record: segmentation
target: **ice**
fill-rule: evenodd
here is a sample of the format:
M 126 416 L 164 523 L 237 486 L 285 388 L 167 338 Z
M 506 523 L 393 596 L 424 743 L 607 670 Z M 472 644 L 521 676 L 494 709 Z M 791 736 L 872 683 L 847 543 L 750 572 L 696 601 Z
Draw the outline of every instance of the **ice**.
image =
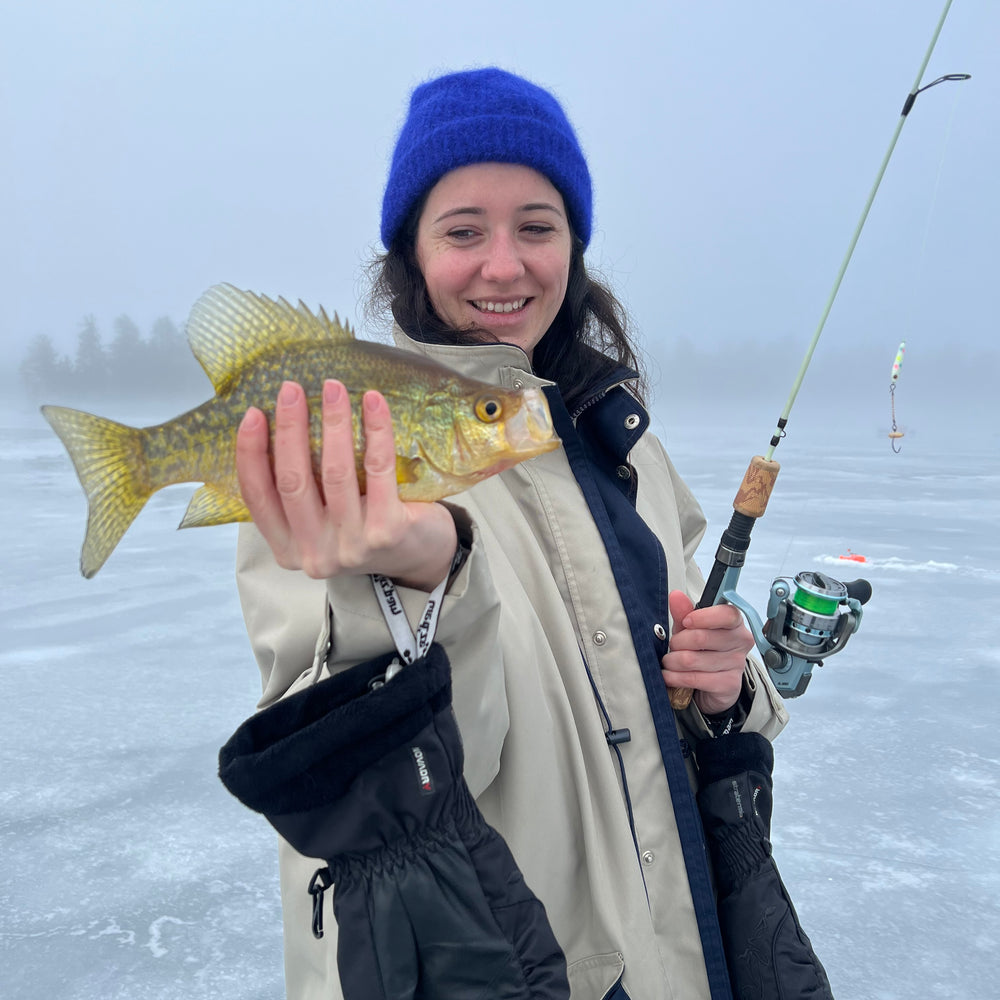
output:
M 233 579 L 233 527 L 174 531 L 194 487 L 174 486 L 153 498 L 100 573 L 88 582 L 77 571 L 87 505 L 61 445 L 39 419 L 17 419 L 0 426 L 4 462 L 2 647 L 0 651 L 0 941 L 4 995 L 25 1000 L 272 998 L 282 994 L 282 936 L 274 833 L 264 820 L 237 803 L 217 781 L 217 750 L 257 703 L 260 683 L 245 636 Z M 815 673 L 805 696 L 787 703 L 793 720 L 776 744 L 774 837 L 775 859 L 838 997 L 901 1000 L 995 995 L 995 957 L 1000 947 L 1000 740 L 996 721 L 1000 670 L 995 631 L 1000 615 L 1000 540 L 997 533 L 1000 462 L 995 449 L 932 450 L 910 439 L 896 456 L 883 439 L 865 438 L 807 455 L 791 446 L 766 515 L 756 527 L 739 592 L 763 613 L 771 579 L 814 567 L 842 579 L 869 578 L 874 592 L 856 637 Z M 668 448 L 711 519 L 700 559 L 709 563 L 750 454 L 725 444 L 725 435 L 685 438 L 666 431 Z M 848 548 L 867 557 L 865 565 L 839 560 Z

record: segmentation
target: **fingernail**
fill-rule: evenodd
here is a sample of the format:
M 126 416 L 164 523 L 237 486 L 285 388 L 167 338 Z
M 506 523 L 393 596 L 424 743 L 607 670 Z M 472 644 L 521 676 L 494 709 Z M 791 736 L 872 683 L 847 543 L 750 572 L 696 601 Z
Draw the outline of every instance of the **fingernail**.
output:
M 324 402 L 331 405 L 339 402 L 342 397 L 344 389 L 343 385 L 339 382 L 334 380 L 328 380 L 324 382 L 323 391 Z
M 278 398 L 279 403 L 286 406 L 294 404 L 298 398 L 298 387 L 295 383 L 286 381 L 282 384 Z
M 366 412 L 370 414 L 374 414 L 379 410 L 380 402 L 380 395 L 373 391 L 369 391 L 364 394 L 363 403 Z
M 255 408 L 250 408 L 245 414 L 241 423 L 242 427 L 248 430 L 252 430 L 257 427 L 262 416 L 261 411 Z

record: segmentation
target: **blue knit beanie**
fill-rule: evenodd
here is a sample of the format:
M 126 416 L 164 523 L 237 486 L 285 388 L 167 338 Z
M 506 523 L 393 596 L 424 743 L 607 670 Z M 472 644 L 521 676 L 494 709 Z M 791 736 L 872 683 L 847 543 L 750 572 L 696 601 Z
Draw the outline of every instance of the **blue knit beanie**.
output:
M 446 173 L 459 167 L 487 161 L 526 165 L 542 173 L 562 194 L 574 232 L 587 246 L 591 237 L 592 193 L 588 167 L 575 134 L 559 103 L 550 93 L 520 77 L 495 67 L 444 75 L 417 87 L 411 95 L 409 113 L 398 136 L 383 200 L 380 238 L 388 249 L 416 202 Z

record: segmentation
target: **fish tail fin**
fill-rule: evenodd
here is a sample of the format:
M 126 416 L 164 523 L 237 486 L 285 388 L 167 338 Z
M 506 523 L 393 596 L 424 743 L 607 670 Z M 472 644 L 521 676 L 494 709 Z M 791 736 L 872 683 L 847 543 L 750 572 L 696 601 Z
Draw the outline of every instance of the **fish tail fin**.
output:
M 149 479 L 143 446 L 144 431 L 78 410 L 55 406 L 42 406 L 41 411 L 66 448 L 88 500 L 88 523 L 80 561 L 81 572 L 85 578 L 91 578 L 102 566 L 154 491 Z

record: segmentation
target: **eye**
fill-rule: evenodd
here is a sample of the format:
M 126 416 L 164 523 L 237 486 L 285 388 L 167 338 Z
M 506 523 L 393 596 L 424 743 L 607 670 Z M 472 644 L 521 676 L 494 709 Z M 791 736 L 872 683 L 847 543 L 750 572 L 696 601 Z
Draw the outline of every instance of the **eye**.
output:
M 497 398 L 489 396 L 483 396 L 478 399 L 475 404 L 475 411 L 477 418 L 486 423 L 493 423 L 500 419 L 502 415 L 502 406 L 500 402 Z

